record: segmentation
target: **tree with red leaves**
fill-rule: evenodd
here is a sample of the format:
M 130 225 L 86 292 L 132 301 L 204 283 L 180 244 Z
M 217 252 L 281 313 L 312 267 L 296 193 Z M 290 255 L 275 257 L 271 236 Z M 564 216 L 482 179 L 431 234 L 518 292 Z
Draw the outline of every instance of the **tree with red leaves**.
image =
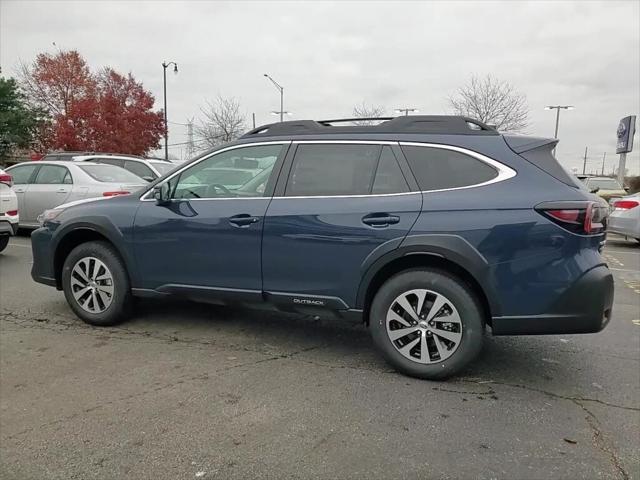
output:
M 159 147 L 159 141 L 164 132 L 163 116 L 162 111 L 153 111 L 154 97 L 130 74 L 124 76 L 107 67 L 95 74 L 91 72 L 85 61 L 77 51 L 60 51 L 56 55 L 39 54 L 31 66 L 21 65 L 21 81 L 23 89 L 32 105 L 48 112 L 52 119 L 43 143 L 50 149 L 99 151 L 141 155 Z

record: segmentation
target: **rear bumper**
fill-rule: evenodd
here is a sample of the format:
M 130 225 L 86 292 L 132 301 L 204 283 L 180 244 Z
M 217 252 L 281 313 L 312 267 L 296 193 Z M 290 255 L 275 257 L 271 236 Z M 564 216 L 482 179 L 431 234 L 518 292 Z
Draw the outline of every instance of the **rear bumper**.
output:
M 58 287 L 57 282 L 55 277 L 53 252 L 51 246 L 51 233 L 48 229 L 40 228 L 31 233 L 31 239 L 33 258 L 33 262 L 31 271 L 31 275 L 34 281 L 51 286 Z
M 0 221 L 0 236 L 2 236 L 7 235 L 12 236 L 16 234 L 18 229 L 18 224 L 17 222 L 13 223 L 8 221 L 1 220 L 3 221 Z
M 593 333 L 598 332 L 605 328 L 611 318 L 614 294 L 613 276 L 606 266 L 599 266 L 587 272 L 567 290 L 551 309 L 554 313 L 524 316 L 492 317 L 492 331 L 494 335 L 525 335 Z

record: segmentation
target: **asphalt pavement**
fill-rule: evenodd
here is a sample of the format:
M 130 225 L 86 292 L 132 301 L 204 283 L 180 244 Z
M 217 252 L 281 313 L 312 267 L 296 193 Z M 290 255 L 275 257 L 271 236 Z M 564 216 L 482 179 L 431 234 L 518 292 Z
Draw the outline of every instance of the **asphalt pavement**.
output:
M 419 381 L 394 372 L 377 356 L 364 326 L 343 321 L 177 302 L 140 302 L 135 318 L 115 328 L 94 328 L 73 316 L 60 291 L 34 283 L 29 275 L 32 260 L 29 237 L 15 237 L 0 257 L 0 479 L 285 479 L 289 478 L 444 479 L 539 479 L 543 478 L 640 479 L 640 245 L 611 236 L 604 254 L 615 276 L 615 303 L 612 323 L 601 333 L 588 335 L 496 337 L 488 335 L 480 358 L 461 375 L 446 382 Z

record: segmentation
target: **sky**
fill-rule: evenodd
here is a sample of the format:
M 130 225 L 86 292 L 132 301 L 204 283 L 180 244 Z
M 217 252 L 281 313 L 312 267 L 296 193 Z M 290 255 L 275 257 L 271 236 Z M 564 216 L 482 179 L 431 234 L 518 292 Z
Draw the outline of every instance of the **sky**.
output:
M 179 74 L 168 74 L 169 145 L 187 142 L 187 130 L 183 123 L 201 117 L 201 107 L 218 96 L 237 98 L 251 125 L 251 113 L 255 113 L 257 125 L 278 120 L 270 112 L 279 109 L 279 92 L 262 74 L 268 73 L 284 87 L 284 109 L 293 113 L 288 119 L 318 119 L 351 117 L 353 106 L 362 102 L 383 106 L 391 116 L 395 108 L 417 108 L 421 114 L 451 114 L 447 99 L 473 75 L 490 75 L 510 83 L 527 98 L 531 122 L 524 134 L 553 137 L 556 113 L 543 110 L 546 105 L 575 105 L 575 110 L 561 112 L 557 157 L 566 168 L 582 171 L 584 151 L 588 146 L 587 173 L 601 170 L 603 155 L 606 151 L 605 174 L 618 165 L 615 150 L 617 125 L 621 117 L 640 114 L 640 4 L 639 0 L 596 2 L 532 1 L 341 1 L 256 2 L 190 1 L 62 1 L 0 0 L 0 64 L 3 75 L 14 75 L 19 61 L 31 62 L 39 52 L 55 53 L 57 49 L 77 49 L 95 70 L 107 65 L 121 72 L 130 72 L 154 94 L 157 108 L 163 108 L 162 61 L 177 61 Z M 626 157 L 630 174 L 640 174 L 640 134 L 636 134 L 634 151 Z M 186 145 L 172 145 L 169 152 L 178 157 L 185 155 Z

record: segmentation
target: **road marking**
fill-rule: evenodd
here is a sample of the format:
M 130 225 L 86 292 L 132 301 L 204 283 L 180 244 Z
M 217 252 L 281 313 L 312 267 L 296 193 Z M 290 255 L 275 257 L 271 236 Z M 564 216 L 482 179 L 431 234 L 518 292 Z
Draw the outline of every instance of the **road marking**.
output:
M 25 248 L 29 248 L 30 250 L 31 246 L 30 245 L 26 245 L 14 243 L 12 243 L 11 242 L 7 245 L 10 246 Z
M 604 249 L 605 253 L 608 252 L 618 253 L 622 254 L 635 255 L 640 255 L 640 252 L 625 250 L 614 250 L 606 248 Z
M 635 319 L 637 320 L 632 320 L 632 324 L 637 325 L 635 326 L 640 326 L 640 319 Z
M 609 270 L 616 271 L 629 272 L 640 273 L 639 270 L 631 269 L 627 269 L 615 268 L 609 267 Z

